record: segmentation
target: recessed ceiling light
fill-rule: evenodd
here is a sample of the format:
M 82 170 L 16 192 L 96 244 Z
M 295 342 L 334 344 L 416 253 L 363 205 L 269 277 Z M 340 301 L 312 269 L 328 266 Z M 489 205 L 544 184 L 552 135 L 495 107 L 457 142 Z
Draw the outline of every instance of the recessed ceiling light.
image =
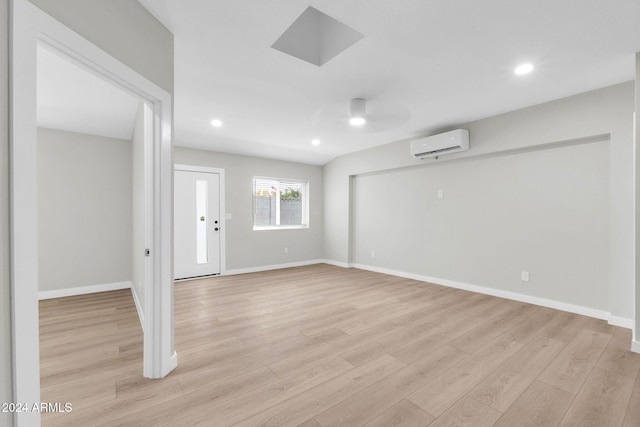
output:
M 514 71 L 516 75 L 524 75 L 528 74 L 532 71 L 534 67 L 531 63 L 524 63 L 515 68 Z
M 223 122 L 222 121 L 218 119 L 215 119 L 210 122 L 212 126 L 217 128 L 222 126 L 223 124 Z
M 320 140 L 318 139 L 313 139 L 311 142 L 312 145 L 316 146 L 320 145 Z

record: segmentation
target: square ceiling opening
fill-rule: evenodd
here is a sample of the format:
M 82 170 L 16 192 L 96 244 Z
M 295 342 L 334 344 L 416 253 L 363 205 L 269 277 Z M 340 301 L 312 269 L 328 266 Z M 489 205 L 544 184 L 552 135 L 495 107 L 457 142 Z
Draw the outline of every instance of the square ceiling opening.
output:
M 342 23 L 312 7 L 308 7 L 295 21 L 276 41 L 271 47 L 282 52 L 318 66 L 323 65 L 350 47 L 363 38 L 362 34 Z

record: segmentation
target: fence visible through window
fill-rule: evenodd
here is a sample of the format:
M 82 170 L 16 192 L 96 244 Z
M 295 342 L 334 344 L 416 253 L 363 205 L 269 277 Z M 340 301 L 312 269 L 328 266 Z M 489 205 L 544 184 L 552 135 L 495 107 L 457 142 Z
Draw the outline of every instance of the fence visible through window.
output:
M 289 181 L 266 178 L 254 178 L 253 183 L 253 219 L 254 229 L 265 228 L 273 228 L 281 226 L 286 227 L 307 225 L 305 207 L 305 202 L 307 183 L 305 182 Z

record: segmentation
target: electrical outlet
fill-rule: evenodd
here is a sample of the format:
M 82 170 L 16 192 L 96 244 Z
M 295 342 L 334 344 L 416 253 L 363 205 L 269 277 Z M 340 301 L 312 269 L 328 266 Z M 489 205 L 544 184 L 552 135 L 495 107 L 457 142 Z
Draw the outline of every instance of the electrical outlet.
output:
M 529 272 L 527 271 L 521 271 L 521 280 L 527 282 L 529 281 Z
M 442 189 L 440 189 L 439 191 L 438 189 L 437 195 L 439 199 L 442 199 L 444 195 L 444 193 Z
M 375 251 L 372 250 L 371 253 L 371 258 L 375 258 Z
M 284 247 L 284 254 L 288 254 L 288 247 Z

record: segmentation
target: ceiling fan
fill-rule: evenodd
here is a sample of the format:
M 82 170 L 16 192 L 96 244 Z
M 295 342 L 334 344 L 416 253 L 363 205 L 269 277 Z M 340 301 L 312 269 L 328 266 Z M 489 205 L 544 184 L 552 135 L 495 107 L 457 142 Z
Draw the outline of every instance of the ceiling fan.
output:
M 343 100 L 321 106 L 313 117 L 313 126 L 323 130 L 341 132 L 360 132 L 364 133 L 377 132 L 393 129 L 409 121 L 411 114 L 408 109 L 396 103 L 380 99 L 368 100 L 361 98 L 354 98 L 347 102 Z

